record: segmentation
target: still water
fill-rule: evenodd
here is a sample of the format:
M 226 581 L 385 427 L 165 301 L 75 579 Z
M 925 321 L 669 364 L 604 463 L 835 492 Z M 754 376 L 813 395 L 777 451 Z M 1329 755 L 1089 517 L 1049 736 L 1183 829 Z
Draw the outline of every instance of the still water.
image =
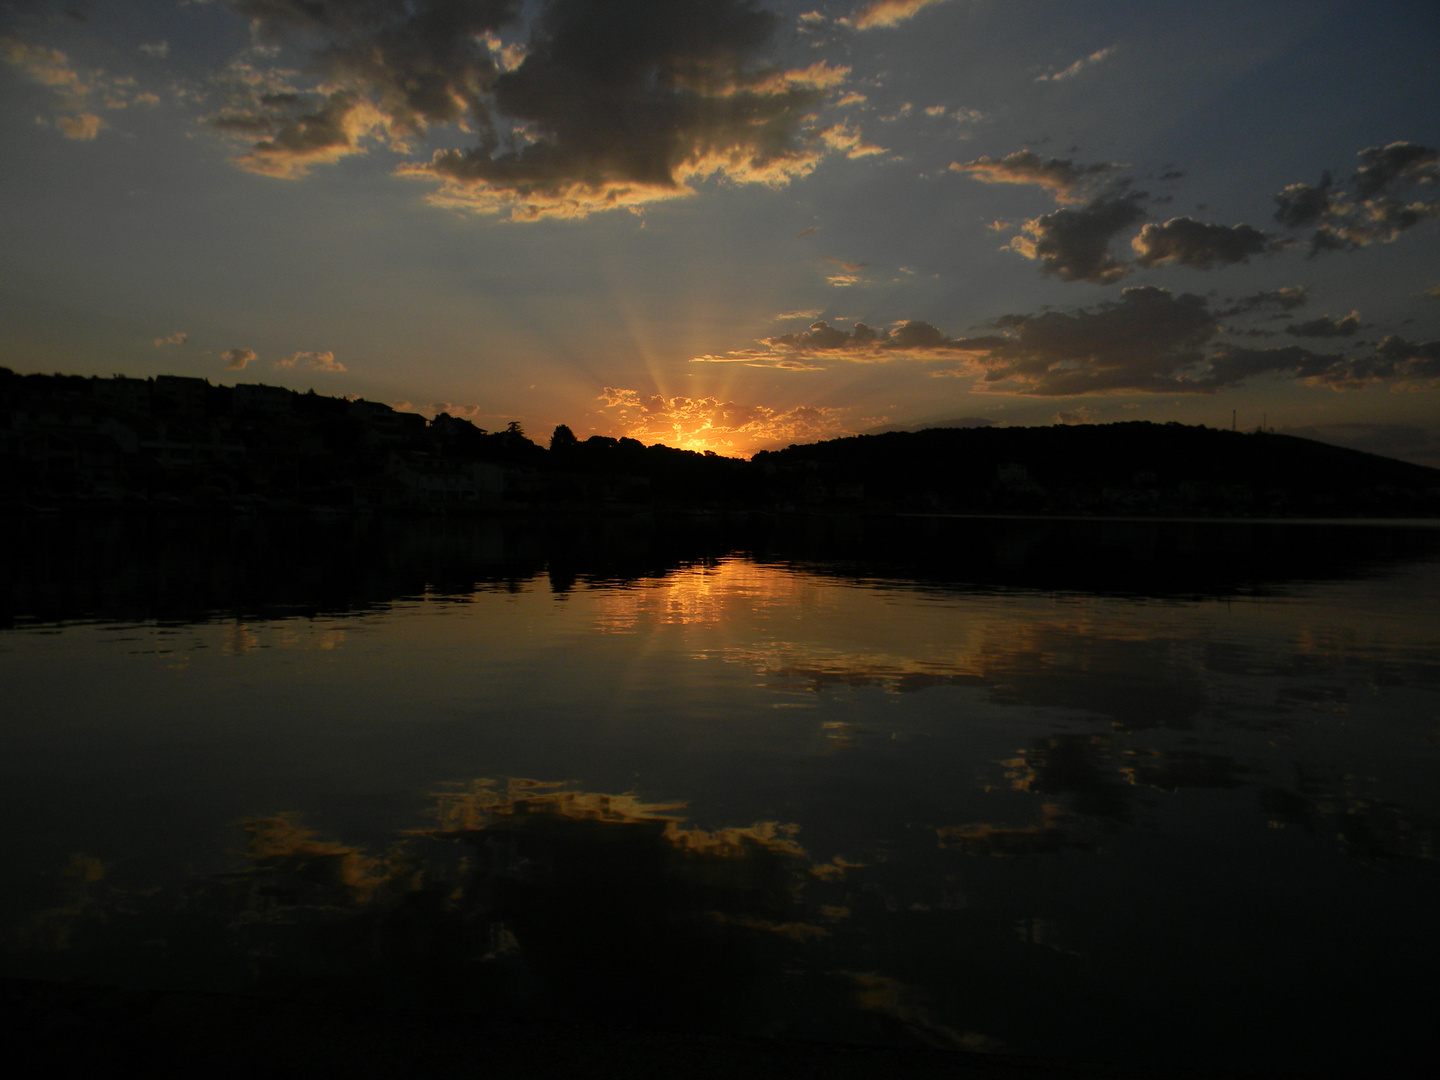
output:
M 88 522 L 28 525 L 9 567 L 0 642 L 4 753 L 0 761 L 0 975 L 203 990 L 823 1040 L 913 1044 L 1064 1058 L 1215 1066 L 1390 1061 L 1431 1047 L 1440 926 L 1440 617 L 1440 529 L 1419 526 L 933 521 L 669 530 L 643 519 L 528 531 L 490 523 L 228 525 Z

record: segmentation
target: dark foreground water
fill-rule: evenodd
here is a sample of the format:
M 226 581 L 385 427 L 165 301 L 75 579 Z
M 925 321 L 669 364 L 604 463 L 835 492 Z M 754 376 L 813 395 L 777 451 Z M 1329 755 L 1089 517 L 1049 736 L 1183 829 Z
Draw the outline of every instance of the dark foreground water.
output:
M 145 987 L 238 991 L 311 1005 L 357 1004 L 841 1041 L 917 1044 L 1073 1059 L 1230 1066 L 1374 1066 L 1432 1050 L 1440 935 L 1440 529 L 1424 526 L 1022 521 L 578 522 L 131 522 L 104 519 L 15 524 L 0 595 L 0 975 Z

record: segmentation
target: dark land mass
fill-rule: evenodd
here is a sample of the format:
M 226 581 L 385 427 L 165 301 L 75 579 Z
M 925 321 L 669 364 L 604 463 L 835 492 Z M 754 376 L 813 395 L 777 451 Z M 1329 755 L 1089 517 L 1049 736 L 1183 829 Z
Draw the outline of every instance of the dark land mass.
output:
M 1269 517 L 1440 517 L 1440 470 L 1288 436 L 1141 422 L 1067 427 L 936 429 L 849 437 L 758 454 L 750 461 L 601 436 L 579 440 L 563 424 L 542 447 L 515 424 L 495 433 L 443 413 L 430 420 L 383 405 L 256 384 L 213 386 L 203 379 L 169 376 L 148 379 L 20 375 L 0 367 L 0 507 L 14 512 L 85 506 L 230 512 L 393 513 L 556 509 L 823 510 L 878 513 Z
M 213 387 L 201 380 L 101 380 L 0 374 L 0 499 L 10 510 L 0 559 L 0 627 L 114 619 L 171 623 L 368 611 L 418 597 L 460 600 L 478 590 L 574 589 L 662 576 L 736 554 L 817 574 L 939 590 L 1044 589 L 1162 597 L 1282 593 L 1298 582 L 1384 573 L 1391 565 L 1440 555 L 1440 528 L 1257 520 L 1268 516 L 1439 517 L 1440 472 L 1286 437 L 1132 423 L 1088 428 L 938 430 L 843 439 L 756 456 L 751 463 L 630 441 L 574 438 L 561 428 L 546 448 L 516 429 L 488 432 L 446 415 L 431 421 L 385 407 L 268 387 Z M 768 992 L 789 992 L 795 972 L 827 978 L 789 938 L 755 929 L 763 919 L 808 918 L 793 887 L 798 870 L 763 851 L 700 864 L 670 893 L 646 881 L 661 866 L 657 824 L 616 827 L 647 842 L 594 844 L 539 822 L 541 864 L 576 866 L 557 886 L 460 903 L 440 847 L 479 853 L 501 834 L 413 837 L 414 888 L 349 893 L 335 874 L 349 847 L 274 849 L 248 873 L 228 872 L 186 890 L 177 906 L 159 895 L 115 892 L 107 906 L 75 907 L 102 929 L 128 918 L 139 930 L 112 958 L 122 976 L 136 946 L 161 968 L 145 990 L 120 979 L 0 979 L 0 1025 L 14 1051 L 82 1069 L 129 1060 L 153 1071 L 196 1067 L 220 1074 L 1069 1077 L 1203 1076 L 1177 1065 L 1088 1064 L 888 1044 L 899 1013 L 842 1014 L 850 1025 L 833 1044 L 739 1037 L 692 1025 L 741 997 L 751 967 L 781 949 L 778 962 L 758 966 L 785 976 Z M 564 1002 L 584 1002 L 585 1024 L 495 1009 L 443 1007 L 456 987 L 487 992 L 468 965 L 472 952 L 450 947 L 487 918 L 548 940 Z M 165 957 L 150 944 L 169 937 L 205 944 L 206 926 L 241 927 L 260 960 L 265 993 L 208 993 L 162 977 Z M 1271 789 L 1266 811 L 1307 827 L 1335 798 Z M 291 931 L 313 932 L 313 946 L 359 959 L 322 979 L 305 964 Z M 733 911 L 735 918 L 691 937 L 675 937 L 689 909 Z M 1031 751 L 1044 767 L 1072 771 L 1078 739 Z M 1168 1032 L 1137 1022 L 1136 1033 L 1166 1059 Z M 1304 1060 L 1336 1054 L 1337 1072 L 1354 1075 L 1355 1065 L 1329 1046 L 1309 1048 Z M 687 983 L 674 976 L 676 965 L 699 957 L 707 976 Z M 1101 801 L 1080 812 L 1119 821 L 1124 805 Z M 282 895 L 287 914 L 268 922 L 254 917 Z M 1224 1076 L 1274 1071 L 1239 1058 Z M 629 918 L 634 897 L 650 898 L 654 917 Z M 400 1006 L 418 986 L 435 1008 Z M 1177 758 L 1177 768 L 1210 769 L 1211 758 Z M 1363 838 L 1364 815 L 1345 811 L 1351 834 Z M 632 850 L 631 873 L 617 873 L 616 851 Z M 1035 842 L 1013 831 L 991 843 Z M 636 1013 L 637 1001 L 659 1002 L 656 1013 Z

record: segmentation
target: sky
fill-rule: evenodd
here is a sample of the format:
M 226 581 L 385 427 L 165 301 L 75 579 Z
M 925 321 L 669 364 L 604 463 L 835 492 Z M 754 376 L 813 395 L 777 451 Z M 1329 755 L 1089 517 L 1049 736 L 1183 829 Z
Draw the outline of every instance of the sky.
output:
M 500 429 L 514 419 L 541 442 L 554 427 L 733 455 L 860 432 L 950 424 L 1026 425 L 1136 420 L 1277 429 L 1440 467 L 1440 5 L 1431 3 L 1114 0 L 576 0 L 71 0 L 0 4 L 0 365 L 25 373 L 185 375 L 359 397 Z

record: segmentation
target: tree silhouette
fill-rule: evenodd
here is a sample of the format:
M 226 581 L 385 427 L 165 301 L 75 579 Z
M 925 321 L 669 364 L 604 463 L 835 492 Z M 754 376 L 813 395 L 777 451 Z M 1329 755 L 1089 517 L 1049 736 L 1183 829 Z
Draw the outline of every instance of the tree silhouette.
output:
M 555 428 L 550 440 L 549 449 L 553 452 L 567 452 L 573 450 L 578 444 L 578 440 L 568 425 L 560 424 Z

